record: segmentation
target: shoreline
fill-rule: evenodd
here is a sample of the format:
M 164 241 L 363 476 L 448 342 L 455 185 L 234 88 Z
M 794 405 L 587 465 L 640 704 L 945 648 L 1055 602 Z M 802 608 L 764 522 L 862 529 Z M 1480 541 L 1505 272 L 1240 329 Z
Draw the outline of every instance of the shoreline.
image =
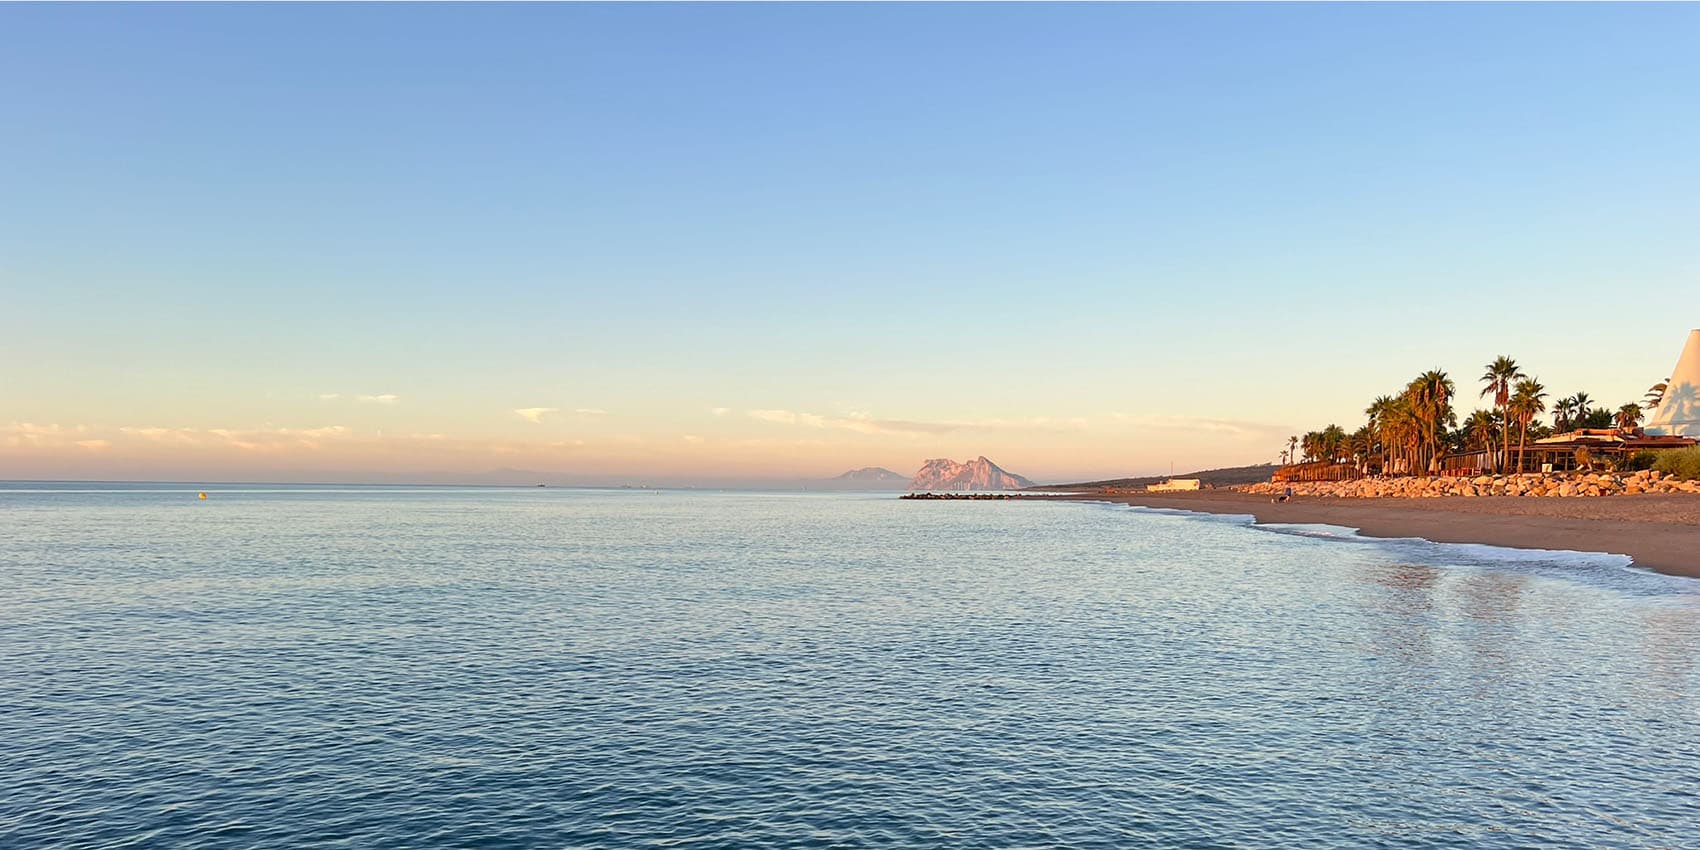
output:
M 1500 497 L 1414 499 L 1392 498 L 1346 499 L 1296 496 L 1288 503 L 1274 503 L 1269 496 L 1221 489 L 1174 493 L 1088 493 L 1042 498 L 1102 502 L 1212 514 L 1252 515 L 1256 523 L 1326 524 L 1357 529 L 1360 536 L 1376 538 L 1419 538 L 1437 543 L 1467 543 L 1536 550 L 1565 550 L 1630 556 L 1635 566 L 1670 575 L 1700 579 L 1700 496 L 1657 494 L 1575 499 Z

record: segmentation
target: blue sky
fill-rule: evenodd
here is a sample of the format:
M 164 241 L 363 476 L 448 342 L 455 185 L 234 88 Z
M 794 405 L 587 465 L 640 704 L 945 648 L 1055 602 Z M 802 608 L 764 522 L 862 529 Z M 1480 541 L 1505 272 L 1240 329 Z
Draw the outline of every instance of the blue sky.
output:
M 1699 326 L 1700 7 L 1689 5 L 946 5 L 336 6 L 7 6 L 0 9 L 0 295 L 0 477 L 196 475 L 532 468 L 578 478 L 823 476 L 870 463 L 908 471 L 926 457 L 986 455 L 1033 477 L 1131 473 L 1272 459 L 1287 432 L 1355 420 L 1367 400 L 1436 365 L 1469 384 L 1495 354 L 1511 353 L 1555 390 L 1628 402 L 1667 371 L 1689 327 Z

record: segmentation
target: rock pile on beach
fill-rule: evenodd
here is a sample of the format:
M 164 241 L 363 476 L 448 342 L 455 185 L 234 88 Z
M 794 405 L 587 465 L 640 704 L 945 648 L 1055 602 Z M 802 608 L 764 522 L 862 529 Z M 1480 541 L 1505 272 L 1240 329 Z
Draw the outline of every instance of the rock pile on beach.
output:
M 1485 475 L 1474 477 L 1425 477 L 1371 478 L 1333 482 L 1258 483 L 1239 488 L 1248 493 L 1280 495 L 1290 486 L 1294 495 L 1346 498 L 1414 498 L 1502 496 L 1561 497 L 1591 497 L 1648 493 L 1700 493 L 1700 481 L 1682 481 L 1651 470 L 1628 473 L 1530 473 L 1510 475 Z

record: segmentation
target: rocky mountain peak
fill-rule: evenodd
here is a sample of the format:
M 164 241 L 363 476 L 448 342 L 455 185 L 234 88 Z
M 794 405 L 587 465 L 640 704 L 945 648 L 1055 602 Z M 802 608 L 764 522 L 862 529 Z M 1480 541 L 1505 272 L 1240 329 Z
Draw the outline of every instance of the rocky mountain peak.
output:
M 1005 471 L 983 455 L 972 461 L 960 463 L 947 458 L 928 459 L 910 483 L 910 490 L 939 491 L 990 490 L 1004 490 L 1019 489 L 1033 486 L 1033 482 L 1024 477 Z

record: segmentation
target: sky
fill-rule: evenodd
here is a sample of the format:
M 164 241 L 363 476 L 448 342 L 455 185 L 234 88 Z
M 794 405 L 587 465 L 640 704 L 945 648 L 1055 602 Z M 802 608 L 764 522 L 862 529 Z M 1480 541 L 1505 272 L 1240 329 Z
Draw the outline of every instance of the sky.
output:
M 1010 471 L 1053 482 L 1275 461 L 1288 436 L 1335 422 L 1355 427 L 1368 401 L 1432 367 L 1450 372 L 1471 404 L 1483 365 L 1508 353 L 1558 395 L 1581 391 L 1615 407 L 1669 373 L 1700 304 L 1700 5 L 387 5 L 8 5 L 0 6 L 0 479 L 460 481 L 514 478 L 567 483 L 716 483 L 824 477 L 867 465 L 911 473 L 927 458 L 988 456 Z

